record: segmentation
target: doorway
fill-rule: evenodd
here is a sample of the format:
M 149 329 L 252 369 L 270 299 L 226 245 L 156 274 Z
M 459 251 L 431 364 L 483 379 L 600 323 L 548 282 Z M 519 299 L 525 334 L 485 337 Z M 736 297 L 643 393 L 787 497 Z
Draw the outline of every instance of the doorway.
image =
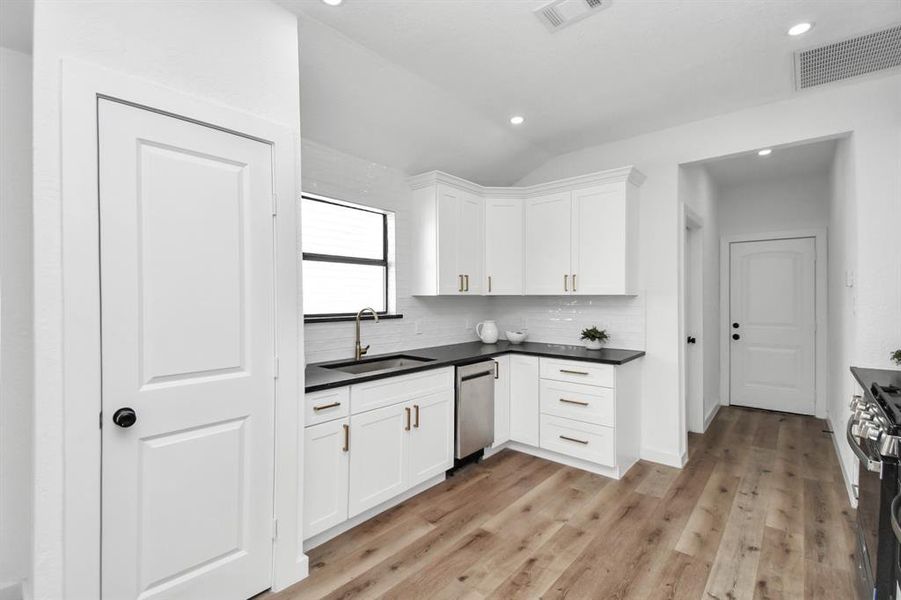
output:
M 730 404 L 787 412 L 812 415 L 817 412 L 817 239 L 813 236 L 787 236 L 778 238 L 733 240 L 727 243 L 728 295 L 725 344 L 728 355 L 729 394 Z

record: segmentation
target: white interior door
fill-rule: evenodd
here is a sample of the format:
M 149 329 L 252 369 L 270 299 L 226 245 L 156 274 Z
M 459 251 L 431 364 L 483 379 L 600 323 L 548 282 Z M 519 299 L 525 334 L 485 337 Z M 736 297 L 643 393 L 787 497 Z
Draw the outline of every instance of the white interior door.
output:
M 730 345 L 731 403 L 746 406 L 804 414 L 815 414 L 815 238 L 792 239 L 732 243 L 730 247 L 730 320 L 727 341 Z
M 99 156 L 102 352 L 102 594 L 105 599 L 156 598 L 247 598 L 269 587 L 272 559 L 274 360 L 272 173 L 271 153 L 269 145 L 193 123 L 103 99 L 99 104 Z M 137 420 L 128 428 L 128 415 L 119 410 L 132 408 Z

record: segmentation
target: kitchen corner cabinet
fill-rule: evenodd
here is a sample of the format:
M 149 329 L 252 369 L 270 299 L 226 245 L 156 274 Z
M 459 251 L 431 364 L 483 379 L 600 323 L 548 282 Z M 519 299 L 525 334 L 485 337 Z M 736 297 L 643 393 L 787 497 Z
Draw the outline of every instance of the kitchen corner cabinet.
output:
M 413 242 L 415 267 L 414 276 L 414 295 L 480 295 L 483 289 L 484 231 L 484 207 L 482 198 L 466 190 L 445 184 L 414 190 Z
M 639 188 L 645 177 L 631 166 L 562 180 L 525 187 L 485 188 L 441 172 L 428 173 L 408 179 L 413 191 L 413 246 L 414 250 L 413 287 L 415 295 L 633 295 L 637 293 L 639 222 Z

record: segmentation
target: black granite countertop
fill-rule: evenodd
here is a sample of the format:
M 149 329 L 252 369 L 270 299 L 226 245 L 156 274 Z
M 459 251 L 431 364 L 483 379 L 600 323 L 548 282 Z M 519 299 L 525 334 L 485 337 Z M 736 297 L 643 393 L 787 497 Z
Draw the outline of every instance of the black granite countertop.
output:
M 395 370 L 358 374 L 351 374 L 325 367 L 332 365 L 347 363 L 349 359 L 332 361 L 307 365 L 305 371 L 305 392 L 316 391 L 443 367 L 463 365 L 505 354 L 520 354 L 616 365 L 621 365 L 645 355 L 644 351 L 608 348 L 597 350 L 589 350 L 579 346 L 526 342 L 516 345 L 503 340 L 493 344 L 484 344 L 480 342 L 471 342 L 449 345 L 415 349 L 371 357 L 367 356 L 364 360 L 377 360 L 381 357 L 402 355 L 431 359 L 427 362 Z
M 876 369 L 856 367 L 851 367 L 850 370 L 855 379 L 866 392 L 868 396 L 872 396 L 871 389 L 872 384 L 876 383 L 883 387 L 891 385 L 901 388 L 901 370 Z

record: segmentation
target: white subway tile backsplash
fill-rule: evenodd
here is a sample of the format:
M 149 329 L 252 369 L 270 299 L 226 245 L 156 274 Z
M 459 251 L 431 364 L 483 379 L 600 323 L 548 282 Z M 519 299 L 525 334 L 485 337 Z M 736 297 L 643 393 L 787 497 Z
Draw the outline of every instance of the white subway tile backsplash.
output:
M 528 328 L 530 341 L 578 344 L 581 329 L 594 325 L 607 329 L 611 336 L 609 347 L 645 349 L 645 305 L 642 297 L 410 297 L 410 205 L 412 196 L 404 172 L 348 155 L 305 139 L 302 145 L 303 191 L 340 199 L 394 212 L 396 232 L 396 308 L 405 318 L 374 323 L 368 320 L 362 324 L 363 343 L 371 345 L 371 355 L 476 340 L 474 324 L 486 319 L 498 320 L 499 330 Z M 311 363 L 353 357 L 354 324 L 350 322 L 308 324 L 304 329 L 306 362 Z

